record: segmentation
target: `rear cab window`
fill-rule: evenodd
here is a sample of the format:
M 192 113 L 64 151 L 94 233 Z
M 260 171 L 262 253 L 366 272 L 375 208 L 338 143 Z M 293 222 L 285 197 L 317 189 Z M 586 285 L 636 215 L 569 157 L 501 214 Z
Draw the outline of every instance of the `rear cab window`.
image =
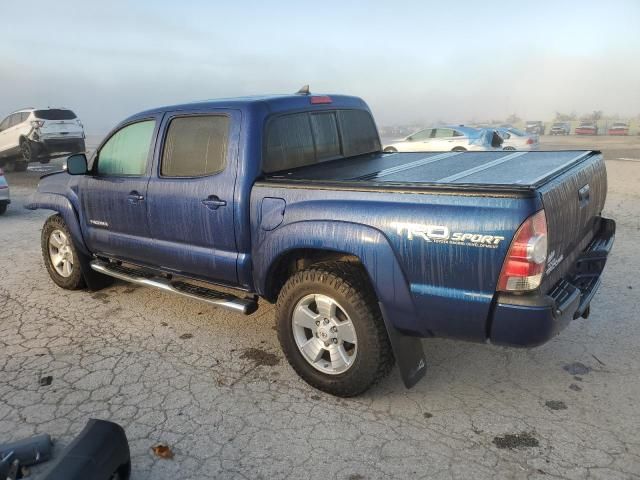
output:
M 339 109 L 286 114 L 273 117 L 266 124 L 263 166 L 263 172 L 269 173 L 297 168 L 337 159 L 377 152 L 382 149 L 376 127 L 370 113 L 364 110 Z
M 144 120 L 124 126 L 109 138 L 99 151 L 97 157 L 97 174 L 104 176 L 141 176 L 145 174 L 147 167 L 156 120 Z

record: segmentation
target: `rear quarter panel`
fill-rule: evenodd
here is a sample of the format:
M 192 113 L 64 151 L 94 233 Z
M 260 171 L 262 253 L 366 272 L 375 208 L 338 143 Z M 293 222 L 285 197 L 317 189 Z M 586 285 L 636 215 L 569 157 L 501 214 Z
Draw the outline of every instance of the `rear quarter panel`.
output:
M 252 253 L 257 291 L 263 294 L 272 263 L 281 255 L 292 249 L 311 248 L 334 250 L 357 256 L 365 266 L 379 299 L 392 314 L 391 320 L 399 330 L 419 336 L 442 336 L 485 341 L 488 317 L 498 276 L 512 236 L 524 219 L 541 207 L 537 197 L 491 196 L 433 193 L 414 193 L 357 191 L 314 188 L 289 188 L 260 182 L 254 187 L 251 202 L 253 242 Z M 446 227 L 451 238 L 456 233 L 504 237 L 494 245 L 474 245 L 468 240 L 461 242 L 424 238 L 419 229 L 427 225 Z M 264 197 L 283 198 L 286 203 L 283 222 L 273 230 L 262 229 L 261 204 Z

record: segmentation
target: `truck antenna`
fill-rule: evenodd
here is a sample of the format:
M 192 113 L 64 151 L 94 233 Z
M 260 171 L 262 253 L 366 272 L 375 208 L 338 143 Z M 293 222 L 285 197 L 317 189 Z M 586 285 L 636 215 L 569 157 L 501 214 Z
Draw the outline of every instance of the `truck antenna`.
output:
M 296 92 L 296 94 L 303 95 L 309 95 L 310 93 L 309 85 L 308 84 L 303 86 Z

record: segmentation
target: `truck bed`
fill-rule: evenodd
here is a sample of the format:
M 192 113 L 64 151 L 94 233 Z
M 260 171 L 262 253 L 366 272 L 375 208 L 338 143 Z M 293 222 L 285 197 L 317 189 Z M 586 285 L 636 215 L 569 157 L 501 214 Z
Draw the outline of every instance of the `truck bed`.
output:
M 265 180 L 301 183 L 316 183 L 352 186 L 385 186 L 402 185 L 408 187 L 422 187 L 485 190 L 504 190 L 529 191 L 537 188 L 581 162 L 600 153 L 593 151 L 490 151 L 486 152 L 429 152 L 407 153 L 378 153 L 351 158 L 325 162 L 289 171 L 281 171 L 266 176 Z

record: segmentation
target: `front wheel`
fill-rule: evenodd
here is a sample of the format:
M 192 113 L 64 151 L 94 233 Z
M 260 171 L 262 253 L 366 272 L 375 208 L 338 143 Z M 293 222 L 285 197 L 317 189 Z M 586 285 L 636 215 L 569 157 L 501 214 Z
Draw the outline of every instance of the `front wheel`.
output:
M 398 150 L 394 147 L 387 147 L 384 149 L 384 153 L 397 153 Z
M 513 151 L 517 150 L 515 148 L 511 146 L 506 146 L 508 147 L 504 147 L 503 150 L 508 151 Z
M 41 246 L 44 262 L 51 278 L 59 287 L 70 290 L 75 290 L 85 287 L 85 282 L 81 271 L 79 255 L 72 240 L 71 234 L 63 219 L 60 215 L 53 215 L 47 219 L 43 228 L 41 238 Z
M 27 163 L 33 162 L 36 158 L 36 153 L 34 145 L 28 139 L 24 138 L 20 142 L 20 147 L 21 159 L 22 163 L 29 164 Z
M 364 392 L 388 373 L 394 362 L 390 344 L 375 295 L 364 272 L 355 265 L 339 262 L 333 262 L 314 266 L 292 275 L 281 290 L 276 307 L 276 318 L 278 337 L 286 358 L 297 373 L 310 385 L 333 395 L 344 397 L 354 396 Z
M 463 152 L 467 151 L 466 148 L 462 147 L 455 147 L 451 150 L 454 152 Z

